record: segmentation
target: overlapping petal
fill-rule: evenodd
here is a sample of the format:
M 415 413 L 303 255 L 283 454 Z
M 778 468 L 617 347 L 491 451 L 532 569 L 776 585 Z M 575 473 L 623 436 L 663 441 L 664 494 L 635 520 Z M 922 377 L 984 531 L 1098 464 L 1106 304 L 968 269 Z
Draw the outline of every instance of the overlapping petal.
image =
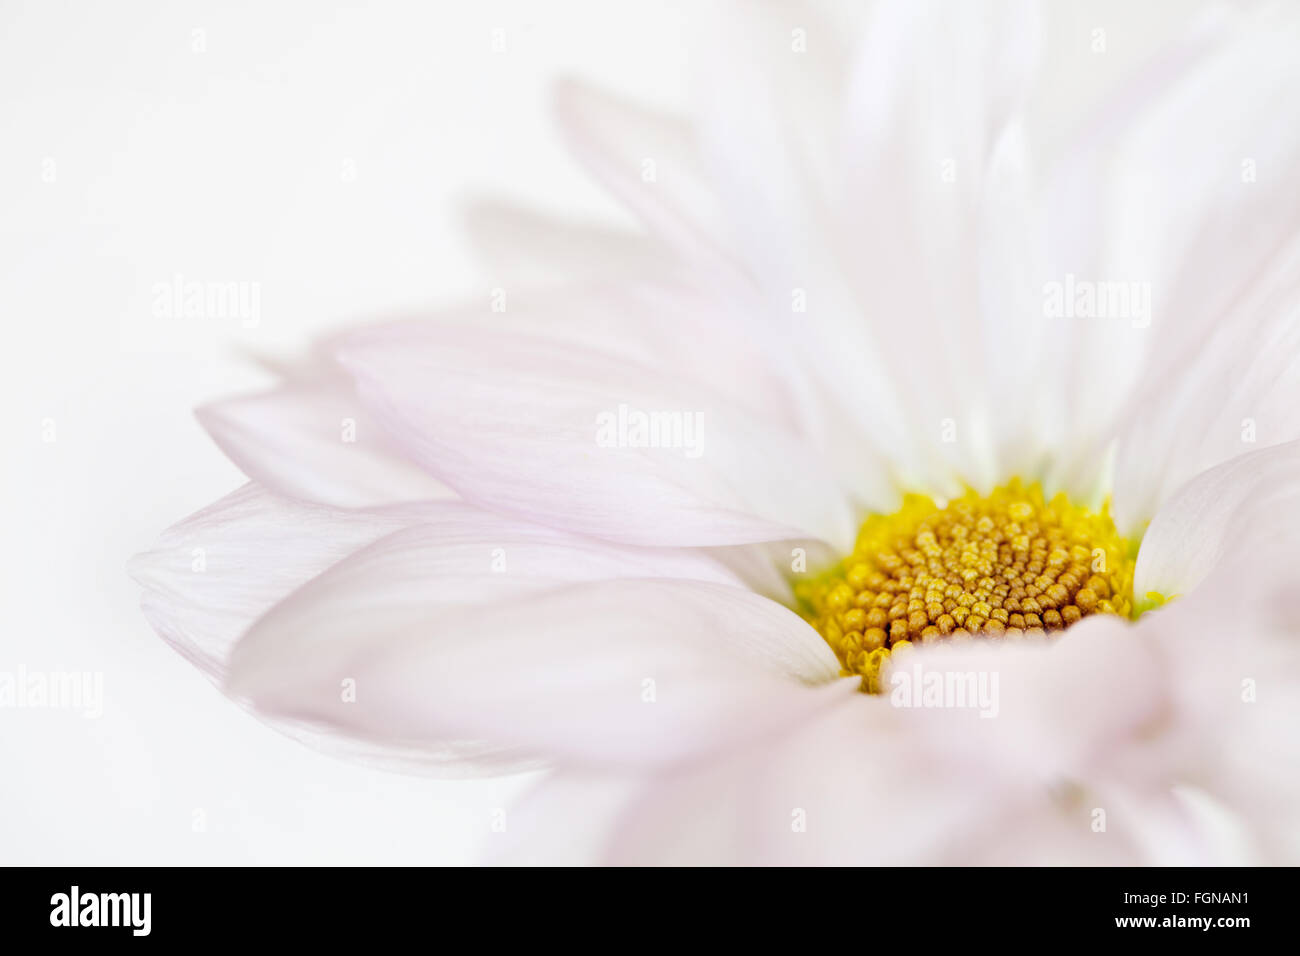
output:
M 455 603 L 474 575 L 450 575 L 444 567 L 425 579 L 416 574 L 409 534 L 400 533 L 338 565 L 261 619 L 236 647 L 228 687 L 264 712 L 325 724 L 356 736 L 435 745 L 448 739 L 484 740 L 577 765 L 634 769 L 694 760 L 805 716 L 822 700 L 799 685 L 834 682 L 839 666 L 821 638 L 792 612 L 743 588 L 710 582 L 620 577 L 540 590 L 506 576 L 479 575 L 473 603 Z M 852 681 L 835 685 L 852 693 Z M 356 689 L 352 701 L 340 689 Z
M 402 444 L 406 453 L 468 500 L 487 508 L 586 534 L 642 545 L 727 545 L 810 537 L 842 544 L 850 539 L 856 523 L 848 500 L 811 445 L 790 430 L 672 372 L 631 362 L 616 354 L 523 332 L 426 324 L 359 333 L 342 347 L 339 357 L 355 376 L 368 408 Z
M 199 419 L 222 450 L 252 479 L 282 494 L 337 507 L 364 507 L 450 497 L 449 490 L 399 453 L 393 442 L 365 410 L 348 378 L 337 373 L 311 381 L 290 381 L 266 393 L 223 400 L 197 409 Z

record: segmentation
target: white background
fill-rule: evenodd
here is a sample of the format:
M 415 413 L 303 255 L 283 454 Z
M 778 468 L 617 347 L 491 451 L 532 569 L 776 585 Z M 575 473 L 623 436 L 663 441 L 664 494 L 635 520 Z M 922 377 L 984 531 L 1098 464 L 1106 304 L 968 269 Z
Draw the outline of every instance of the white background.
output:
M 573 73 L 660 106 L 686 105 L 690 61 L 710 51 L 689 39 L 692 3 L 535 2 L 313 3 L 3 2 L 0 17 L 0 421 L 3 429 L 0 670 L 103 671 L 105 713 L 97 721 L 69 711 L 0 709 L 0 863 L 455 863 L 475 860 L 490 838 L 492 813 L 526 790 L 529 780 L 441 781 L 387 774 L 322 756 L 273 732 L 232 704 L 155 636 L 142 617 L 123 563 L 162 529 L 243 483 L 191 416 L 197 403 L 270 383 L 252 358 L 291 358 L 322 332 L 397 312 L 418 312 L 486 296 L 494 283 L 463 240 L 456 212 L 470 197 L 506 197 L 574 218 L 631 223 L 568 159 L 550 125 L 546 92 L 554 77 Z M 1160 38 L 1178 3 L 1055 4 L 1050 24 L 1047 80 L 1036 100 L 1044 153 L 1078 108 L 1125 74 Z M 261 321 L 158 318 L 152 311 L 152 287 L 179 274 L 193 280 L 261 282 Z M 1091 50 L 1094 28 L 1106 29 L 1106 53 Z M 495 30 L 504 30 L 506 52 L 492 50 Z M 42 441 L 45 420 L 54 420 L 56 441 Z

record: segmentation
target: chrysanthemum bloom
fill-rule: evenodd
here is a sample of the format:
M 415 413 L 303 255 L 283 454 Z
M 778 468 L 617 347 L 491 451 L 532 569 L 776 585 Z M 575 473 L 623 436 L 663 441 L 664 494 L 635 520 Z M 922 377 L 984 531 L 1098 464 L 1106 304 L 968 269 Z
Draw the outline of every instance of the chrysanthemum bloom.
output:
M 561 122 L 581 161 L 646 223 L 636 240 L 555 231 L 495 213 L 545 275 L 562 273 L 571 254 L 595 280 L 538 294 L 511 288 L 489 310 L 360 330 L 331 344 L 333 371 L 201 411 L 202 421 L 252 483 L 178 526 L 134 565 L 154 627 L 236 698 L 295 731 L 441 773 L 553 768 L 508 825 L 509 859 L 744 862 L 1183 862 L 1297 859 L 1300 547 L 1300 324 L 1298 21 L 1294 10 L 1229 11 L 1199 25 L 1142 71 L 1037 175 L 1029 168 L 1023 125 L 1037 64 L 1033 10 L 959 3 L 939 11 L 885 3 L 864 28 L 770 7 L 734 10 L 708 60 L 696 117 L 659 117 L 570 84 L 557 97 Z

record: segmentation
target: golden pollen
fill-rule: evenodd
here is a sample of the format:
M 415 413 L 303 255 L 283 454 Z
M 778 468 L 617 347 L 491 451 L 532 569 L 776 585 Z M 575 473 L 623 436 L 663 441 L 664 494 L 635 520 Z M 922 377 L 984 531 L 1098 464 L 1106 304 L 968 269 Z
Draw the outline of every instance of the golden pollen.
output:
M 881 668 L 891 656 L 919 643 L 969 640 L 976 637 L 1009 640 L 1045 639 L 1091 614 L 1133 615 L 1132 587 L 1135 550 L 1116 530 L 1107 506 L 1095 512 L 1073 504 L 1063 492 L 1046 501 L 1040 486 L 1014 480 L 984 496 L 971 491 L 941 507 L 925 495 L 908 495 L 896 514 L 869 516 L 861 527 L 853 552 L 827 571 L 794 587 L 802 612 L 837 654 L 844 676 L 861 675 L 863 691 L 879 693 Z

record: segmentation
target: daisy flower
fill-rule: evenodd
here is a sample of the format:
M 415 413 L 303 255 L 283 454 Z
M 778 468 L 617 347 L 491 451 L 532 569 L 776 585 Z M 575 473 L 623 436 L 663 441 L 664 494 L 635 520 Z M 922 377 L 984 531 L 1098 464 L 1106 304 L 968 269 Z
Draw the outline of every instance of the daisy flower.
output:
M 463 313 L 358 329 L 326 344 L 320 361 L 271 392 L 201 408 L 200 420 L 251 483 L 173 528 L 133 565 L 153 627 L 237 700 L 312 743 L 425 773 L 550 771 L 512 816 L 500 860 L 707 863 L 1195 863 L 1297 861 L 1300 539 L 1299 123 L 1294 121 L 1300 19 L 1293 8 L 1224 8 L 1201 18 L 1077 125 L 1052 163 L 1029 148 L 1041 32 L 1032 5 L 884 3 L 863 20 L 819 8 L 752 4 L 723 10 L 690 117 L 661 115 L 570 81 L 556 92 L 557 119 L 578 160 L 645 223 L 636 236 L 565 227 L 501 207 L 479 209 L 474 232 L 503 261 L 545 281 L 500 289 Z

